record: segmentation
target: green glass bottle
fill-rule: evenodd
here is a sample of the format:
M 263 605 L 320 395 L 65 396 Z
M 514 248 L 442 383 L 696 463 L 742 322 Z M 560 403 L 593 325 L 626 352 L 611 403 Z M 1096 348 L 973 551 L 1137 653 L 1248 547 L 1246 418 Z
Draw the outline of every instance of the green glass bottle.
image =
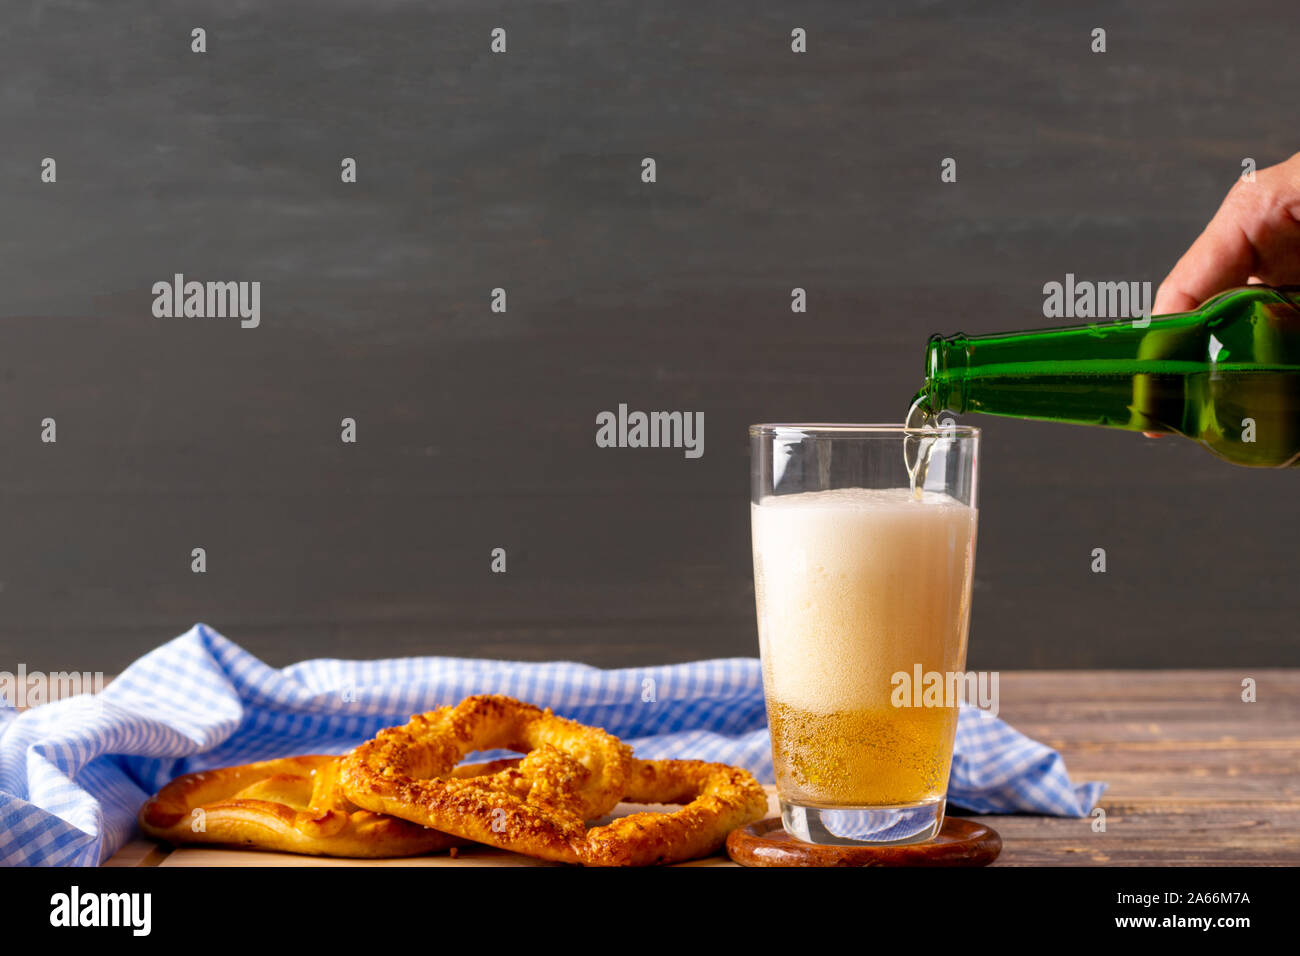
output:
M 925 384 L 917 395 L 911 420 L 949 410 L 1182 435 L 1197 441 L 1226 461 L 1249 466 L 1282 467 L 1300 464 L 1300 287 L 1279 289 L 1257 285 L 1233 289 L 1215 296 L 1193 312 L 1141 320 L 1126 319 L 1071 327 L 978 336 L 932 336 L 927 347 Z

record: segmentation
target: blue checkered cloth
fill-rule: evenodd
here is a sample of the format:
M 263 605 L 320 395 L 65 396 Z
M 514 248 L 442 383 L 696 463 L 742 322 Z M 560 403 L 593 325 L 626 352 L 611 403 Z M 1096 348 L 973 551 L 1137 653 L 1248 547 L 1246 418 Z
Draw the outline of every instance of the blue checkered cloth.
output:
M 339 753 L 412 715 L 483 692 L 502 693 L 552 708 L 559 714 L 610 730 L 646 758 L 695 758 L 743 766 L 768 783 L 773 775 L 758 659 L 723 659 L 665 666 L 604 670 L 571 662 L 539 664 L 452 658 L 414 658 L 370 661 L 310 660 L 277 671 L 205 625 L 200 625 L 136 661 L 97 695 L 80 695 L 19 712 L 0 699 L 0 865 L 98 865 L 135 834 L 135 813 L 150 794 L 181 773 L 303 753 Z M 970 707 L 961 711 L 948 800 L 976 812 L 1086 816 L 1105 788 L 1101 783 L 1070 784 L 1061 755 Z

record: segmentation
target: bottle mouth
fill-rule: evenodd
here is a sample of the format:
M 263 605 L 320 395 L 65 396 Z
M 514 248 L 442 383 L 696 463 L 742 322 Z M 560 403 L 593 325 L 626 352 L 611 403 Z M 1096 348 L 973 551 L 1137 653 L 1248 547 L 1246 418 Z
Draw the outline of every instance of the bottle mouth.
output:
M 946 371 L 946 365 L 944 361 L 944 337 L 938 333 L 931 335 L 927 343 L 925 366 L 925 374 L 927 383 L 938 381 L 942 373 Z
M 970 338 L 961 332 L 947 337 L 940 334 L 931 335 L 927 343 L 925 366 L 925 378 L 921 393 L 927 400 L 932 413 L 936 414 L 946 409 L 959 413 L 966 411 L 964 404 L 963 384 L 970 357 Z

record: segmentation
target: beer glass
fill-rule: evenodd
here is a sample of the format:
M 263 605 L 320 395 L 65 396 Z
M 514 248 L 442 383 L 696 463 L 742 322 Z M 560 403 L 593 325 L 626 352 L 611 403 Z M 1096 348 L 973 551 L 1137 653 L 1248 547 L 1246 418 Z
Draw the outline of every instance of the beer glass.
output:
M 942 826 L 957 718 L 957 696 L 965 663 L 977 521 L 976 500 L 978 428 L 890 425 L 767 424 L 751 426 L 751 512 L 757 621 L 774 767 L 785 830 L 807 842 L 842 845 L 919 843 L 932 839 Z

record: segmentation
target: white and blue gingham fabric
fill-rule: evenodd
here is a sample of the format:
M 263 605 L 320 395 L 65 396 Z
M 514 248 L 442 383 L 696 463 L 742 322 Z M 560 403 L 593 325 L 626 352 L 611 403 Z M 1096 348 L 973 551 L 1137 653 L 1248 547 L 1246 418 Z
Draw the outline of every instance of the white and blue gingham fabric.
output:
M 474 693 L 501 693 L 553 708 L 559 714 L 610 730 L 647 758 L 696 758 L 741 765 L 770 783 L 772 768 L 758 659 L 740 658 L 652 667 L 603 670 L 575 663 L 536 664 L 453 658 L 413 658 L 371 661 L 311 660 L 276 671 L 205 625 L 200 625 L 136 661 L 99 694 L 74 697 L 19 712 L 0 699 L 0 865 L 97 865 L 133 836 L 137 810 L 149 795 L 180 773 L 304 753 L 341 753 L 385 727 L 405 722 L 411 714 L 454 702 Z M 1071 785 L 1060 754 L 972 708 L 962 708 L 949 793 L 950 802 L 977 812 L 1024 812 L 1068 816 L 1087 816 L 1104 788 L 1101 783 Z

